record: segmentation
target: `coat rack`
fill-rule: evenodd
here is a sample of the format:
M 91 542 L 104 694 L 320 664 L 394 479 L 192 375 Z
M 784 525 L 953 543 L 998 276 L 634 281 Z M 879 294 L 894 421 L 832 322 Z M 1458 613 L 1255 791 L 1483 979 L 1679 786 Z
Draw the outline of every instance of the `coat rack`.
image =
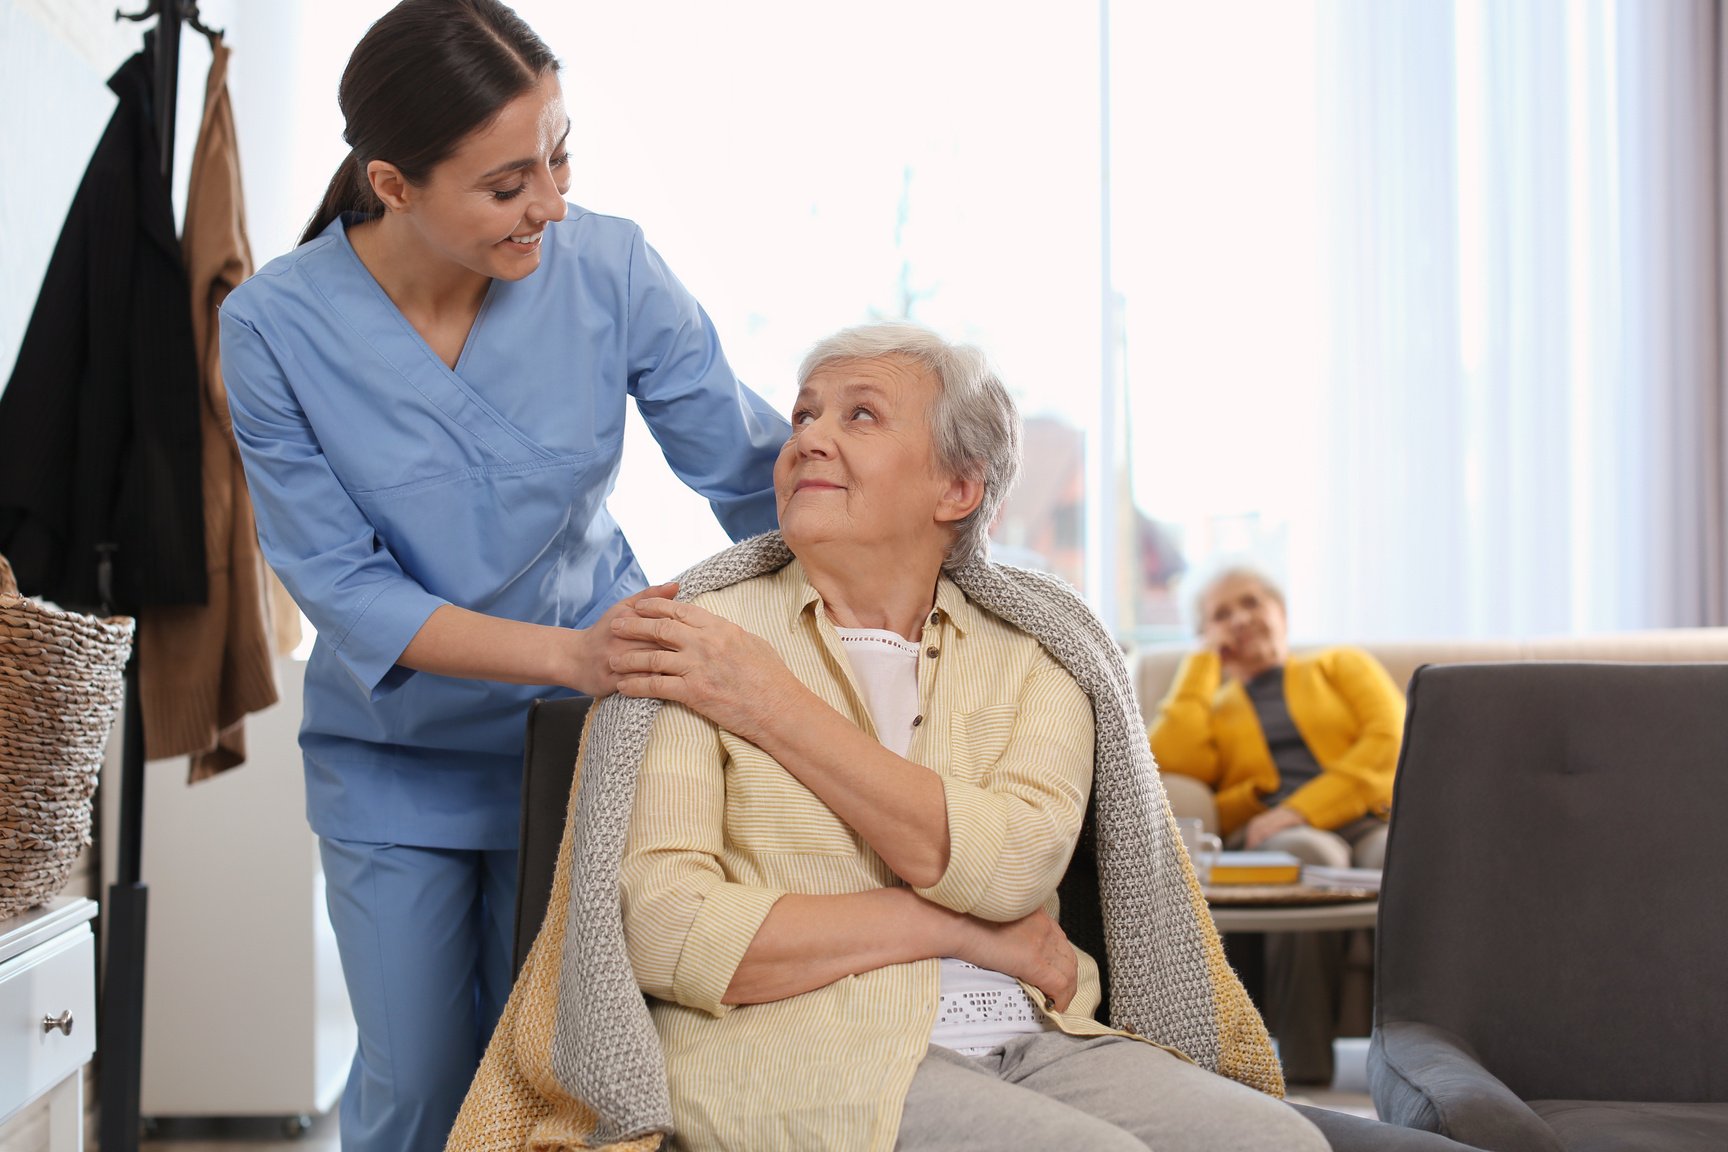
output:
M 116 876 L 106 905 L 106 948 L 99 1018 L 98 1100 L 100 1112 L 98 1146 L 105 1152 L 137 1152 L 140 1135 L 140 1094 L 148 888 L 140 879 L 145 767 L 137 646 L 126 668 Z M 158 18 L 153 37 L 155 111 L 161 171 L 165 185 L 171 185 L 177 112 L 180 33 L 183 22 L 214 41 L 223 35 L 201 23 L 196 0 L 150 0 L 144 12 L 132 14 L 117 10 L 114 19 L 136 21 Z M 113 603 L 111 554 L 100 561 L 99 588 L 105 610 Z

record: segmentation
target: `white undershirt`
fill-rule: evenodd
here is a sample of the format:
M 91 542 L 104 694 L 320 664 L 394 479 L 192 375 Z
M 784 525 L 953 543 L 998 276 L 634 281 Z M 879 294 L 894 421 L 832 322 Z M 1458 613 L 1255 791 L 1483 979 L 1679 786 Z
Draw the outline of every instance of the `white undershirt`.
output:
M 941 980 L 937 1015 L 930 1042 L 966 1055 L 983 1055 L 1002 1047 L 1012 1036 L 1045 1030 L 1048 1025 L 1018 981 L 1004 973 L 983 969 L 955 957 L 941 958 Z M 906 757 L 919 711 L 918 678 L 919 645 L 888 630 L 836 628 L 881 743 L 899 756 Z

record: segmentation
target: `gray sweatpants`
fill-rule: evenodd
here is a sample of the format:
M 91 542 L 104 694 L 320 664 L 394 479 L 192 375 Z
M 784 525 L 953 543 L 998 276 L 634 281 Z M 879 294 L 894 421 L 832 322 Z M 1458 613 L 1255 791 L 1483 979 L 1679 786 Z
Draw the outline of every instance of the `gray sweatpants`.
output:
M 984 1152 L 1086 1149 L 1095 1152 L 1325 1152 L 1329 1143 L 1307 1119 L 1280 1101 L 1198 1067 L 1151 1045 L 1120 1037 L 1076 1037 L 1053 1031 L 1016 1037 L 998 1054 L 973 1059 L 932 1044 L 913 1079 L 905 1104 L 897 1145 L 898 1152 Z

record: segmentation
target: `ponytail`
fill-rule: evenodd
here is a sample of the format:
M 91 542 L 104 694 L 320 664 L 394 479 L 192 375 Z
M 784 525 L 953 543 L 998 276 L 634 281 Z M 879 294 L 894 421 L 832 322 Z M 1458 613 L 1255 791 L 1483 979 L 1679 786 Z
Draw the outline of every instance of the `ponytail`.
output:
M 381 211 L 381 205 L 372 191 L 369 182 L 363 177 L 355 151 L 351 150 L 333 176 L 321 203 L 297 241 L 297 246 L 302 245 L 319 236 L 330 223 L 346 212 L 358 212 L 370 215 Z
M 368 29 L 350 57 L 337 91 L 345 123 L 343 137 L 352 147 L 298 241 L 305 245 L 347 211 L 377 216 L 383 210 L 364 171 L 372 159 L 388 160 L 410 184 L 421 185 L 467 135 L 491 121 L 508 102 L 532 90 L 541 77 L 557 71 L 558 62 L 544 42 L 501 0 L 402 0 Z M 424 86 L 439 92 L 438 100 L 407 100 L 403 94 Z

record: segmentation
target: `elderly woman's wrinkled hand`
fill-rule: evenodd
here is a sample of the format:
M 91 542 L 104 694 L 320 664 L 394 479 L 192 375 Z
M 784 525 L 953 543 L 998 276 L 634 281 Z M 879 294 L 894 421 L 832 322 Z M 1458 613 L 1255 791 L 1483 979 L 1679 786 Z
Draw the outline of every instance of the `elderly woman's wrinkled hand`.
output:
M 1044 993 L 1047 1007 L 1063 1012 L 1070 1005 L 1077 990 L 1078 969 L 1075 950 L 1057 922 L 1041 909 L 1014 921 L 999 923 L 968 916 L 964 943 L 955 953 L 957 958 L 969 961 L 981 968 L 1005 973 L 1029 984 Z
M 661 598 L 646 598 L 632 603 L 632 612 L 612 620 L 611 629 L 622 639 L 652 645 L 614 653 L 610 664 L 618 676 L 618 691 L 625 696 L 657 698 L 681 703 L 735 734 L 756 743 L 775 718 L 789 715 L 799 696 L 809 694 L 767 642 L 735 624 L 693 604 Z

